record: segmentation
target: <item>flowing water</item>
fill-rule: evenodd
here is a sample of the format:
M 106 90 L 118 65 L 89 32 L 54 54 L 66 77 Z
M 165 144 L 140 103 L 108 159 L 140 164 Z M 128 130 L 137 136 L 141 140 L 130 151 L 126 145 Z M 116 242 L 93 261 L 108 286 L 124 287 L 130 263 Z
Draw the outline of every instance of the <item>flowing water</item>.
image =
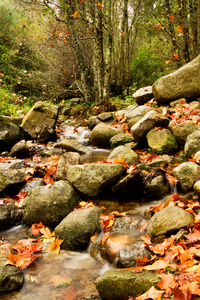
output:
M 41 255 L 42 256 L 30 265 L 27 269 L 23 270 L 26 279 L 24 284 L 20 291 L 16 291 L 9 293 L 0 293 L 0 299 L 5 300 L 11 299 L 16 300 L 54 300 L 65 299 L 69 300 L 74 299 L 98 299 L 98 293 L 94 284 L 95 279 L 102 274 L 108 269 L 114 267 L 106 262 L 90 256 L 88 251 L 80 252 L 74 252 L 62 250 L 58 255 L 52 252 L 47 252 L 44 247 Z M 124 201 L 120 201 L 117 199 L 105 199 L 96 199 L 93 203 L 105 206 L 106 209 L 105 214 L 112 211 L 125 212 L 134 219 L 143 222 L 143 212 L 151 206 L 158 204 L 166 198 L 157 201 L 145 202 L 138 198 L 138 202 L 131 199 Z M 62 123 L 60 139 L 67 137 L 75 138 L 86 146 L 90 136 L 90 131 L 85 127 L 79 126 L 80 122 L 76 120 L 70 120 L 70 121 Z M 26 233 L 29 228 L 25 225 L 20 225 L 5 231 L 1 231 L 0 236 L 13 245 L 20 239 L 26 238 Z M 101 160 L 109 155 L 110 150 L 92 148 L 93 152 L 92 156 L 81 155 L 81 163 L 88 162 L 93 162 Z M 140 233 L 136 232 L 133 238 L 137 239 Z

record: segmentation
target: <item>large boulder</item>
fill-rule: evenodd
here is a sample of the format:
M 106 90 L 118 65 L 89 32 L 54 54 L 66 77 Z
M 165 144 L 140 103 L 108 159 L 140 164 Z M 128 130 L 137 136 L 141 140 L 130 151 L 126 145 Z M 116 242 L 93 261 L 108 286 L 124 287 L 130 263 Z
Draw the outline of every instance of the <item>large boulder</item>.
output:
M 159 127 L 167 127 L 169 123 L 169 119 L 156 111 L 152 110 L 148 112 L 136 123 L 131 128 L 131 132 L 133 136 L 136 141 L 140 141 L 143 140 L 148 132 L 149 131 L 156 126 Z
M 140 259 L 144 258 L 144 256 L 148 259 L 152 258 L 151 257 L 151 253 L 148 249 L 143 246 L 143 242 L 141 241 L 139 241 L 131 245 L 129 245 L 124 247 L 119 250 L 119 259 L 118 263 L 121 268 L 126 268 L 135 267 L 137 262 L 137 259 L 142 258 Z
M 1 203 L 0 208 L 0 226 L 1 230 L 8 228 L 15 225 L 19 225 L 21 222 L 21 213 L 18 207 L 14 204 L 14 200 L 12 199 L 4 199 L 3 203 Z
M 111 188 L 112 193 L 120 197 L 130 197 L 135 198 L 139 195 L 141 195 L 143 191 L 142 178 L 140 175 L 139 171 L 136 170 L 128 174 L 124 177 Z
M 129 133 L 120 133 L 122 134 L 118 134 L 114 136 L 110 139 L 110 145 L 112 149 L 117 147 L 121 145 L 123 145 L 129 143 L 133 143 L 134 141 L 134 140 L 133 136 Z
M 15 144 L 20 140 L 20 132 L 19 127 L 7 119 L 2 116 L 0 116 L 0 152 L 7 151 L 9 151 L 13 146 Z
M 126 170 L 125 166 L 122 164 L 110 164 L 105 163 L 101 164 L 88 164 L 82 165 L 70 166 L 67 173 L 67 178 L 70 183 L 80 192 L 89 198 L 93 198 L 112 184 L 116 182 Z
M 133 96 L 137 104 L 142 105 L 147 102 L 153 98 L 154 98 L 154 96 L 152 92 L 152 86 L 148 86 L 141 88 L 134 93 Z
M 157 199 L 161 197 L 169 192 L 169 183 L 163 175 L 158 175 L 151 180 L 147 180 L 144 185 L 145 195 L 146 195 L 151 198 L 153 198 L 152 197 Z
M 55 229 L 55 234 L 63 241 L 61 245 L 62 248 L 68 250 L 83 250 L 87 248 L 91 237 L 97 232 L 101 232 L 100 221 L 100 216 L 102 209 L 99 207 L 93 206 L 93 207 L 77 209 L 66 216 L 62 221 Z
M 195 125 L 189 122 L 185 122 L 177 125 L 173 128 L 172 129 L 173 134 L 177 141 L 179 145 L 183 148 L 186 142 L 188 136 L 196 130 L 196 129 Z
M 148 145 L 153 151 L 159 154 L 171 154 L 177 151 L 178 147 L 177 141 L 176 140 L 172 133 L 167 129 L 164 128 L 164 129 L 157 130 L 153 128 L 148 132 L 146 136 Z
M 129 107 L 128 107 L 125 112 L 124 116 L 127 118 L 131 119 L 133 118 L 140 117 L 140 118 L 144 116 L 145 114 L 151 110 L 155 110 L 154 108 L 147 106 L 143 105 L 137 106 L 133 105 Z
M 78 204 L 80 199 L 76 191 L 72 188 L 70 184 L 62 180 L 55 183 L 51 188 L 47 188 L 39 186 L 32 189 L 23 201 L 22 211 L 23 217 L 23 222 L 30 224 L 37 223 L 41 222 L 46 225 L 58 225 L 64 217 L 65 218 Z
M 20 289 L 22 286 L 24 282 L 24 276 L 22 271 L 18 268 L 14 266 L 9 265 L 5 265 L 5 263 L 6 262 L 2 261 L 0 263 L 0 292 L 5 292 Z
M 110 154 L 107 159 L 109 161 L 114 161 L 115 158 L 120 159 L 124 158 L 123 159 L 123 161 L 129 165 L 129 166 L 133 164 L 137 164 L 139 162 L 139 158 L 136 152 L 125 146 L 121 145 L 121 146 L 116 147 Z
M 25 140 L 22 140 L 20 141 L 13 146 L 9 154 L 10 157 L 27 158 L 26 157 L 30 156 L 30 151 L 28 146 Z
M 91 155 L 92 153 L 92 151 L 88 148 L 76 140 L 74 139 L 69 139 L 65 138 L 67 139 L 63 139 L 60 144 L 61 148 L 67 151 L 76 152 L 80 154 L 81 156 L 81 154 L 85 155 L 83 154 Z
M 200 54 L 195 59 L 185 65 L 174 72 L 170 74 L 160 78 L 153 84 L 152 89 L 155 98 L 157 102 L 162 103 L 169 102 L 176 99 L 183 97 L 187 99 L 192 99 L 200 97 L 200 87 L 199 83 L 200 79 Z
M 91 133 L 91 143 L 93 146 L 97 146 L 101 148 L 108 148 L 110 147 L 110 143 L 109 142 L 112 137 L 120 133 L 124 133 L 124 130 L 119 128 L 112 128 L 109 126 L 103 123 L 100 123 L 94 127 Z
M 186 226 L 193 225 L 194 223 L 194 219 L 193 215 L 187 212 L 183 209 L 176 206 L 168 206 L 162 210 L 154 214 L 154 215 L 149 221 L 148 227 L 147 230 L 147 234 L 152 238 L 154 238 L 160 235 L 167 234 L 176 231 L 181 228 Z
M 66 152 L 61 156 L 57 166 L 56 176 L 58 180 L 66 180 L 67 178 L 67 172 L 70 165 L 78 165 L 80 162 L 80 154 L 76 152 Z
M 153 286 L 154 286 L 161 280 L 155 272 L 151 272 L 143 271 L 140 273 L 134 273 L 128 270 L 110 269 L 101 276 L 96 279 L 95 284 L 101 298 L 105 300 L 120 300 L 124 297 L 130 295 L 134 297 L 140 294 L 144 293 Z
M 195 131 L 189 135 L 188 136 L 186 140 L 185 146 L 184 149 L 185 153 L 187 157 L 191 157 L 193 155 L 197 152 L 200 151 L 200 129 L 199 129 Z
M 35 103 L 35 104 L 29 111 L 24 118 L 20 127 L 21 128 L 23 132 L 25 137 L 29 139 L 39 139 L 46 140 L 53 134 L 55 125 L 58 115 L 58 106 L 52 104 L 48 102 L 40 102 L 40 101 Z
M 182 191 L 187 193 L 188 192 L 193 189 L 193 186 L 195 182 L 199 179 L 200 173 L 199 166 L 194 162 L 185 162 L 173 169 L 172 174 L 179 180 L 181 189 Z
M 11 195 L 11 192 L 15 192 L 13 191 L 18 188 L 24 184 L 25 182 L 24 178 L 26 175 L 25 171 L 23 170 L 19 170 L 7 169 L 9 170 L 1 171 L 0 172 L 0 192 L 5 191 L 6 187 L 8 189 L 9 187 L 9 195 Z

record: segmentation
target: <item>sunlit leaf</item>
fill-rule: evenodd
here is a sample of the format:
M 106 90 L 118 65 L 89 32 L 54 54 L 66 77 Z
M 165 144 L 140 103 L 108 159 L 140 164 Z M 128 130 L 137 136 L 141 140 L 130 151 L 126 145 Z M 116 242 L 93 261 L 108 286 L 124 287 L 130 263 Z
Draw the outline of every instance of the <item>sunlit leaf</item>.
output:
M 166 274 L 162 273 L 164 274 L 159 274 L 159 276 L 161 279 L 161 280 L 157 285 L 160 289 L 164 289 L 167 292 L 171 291 L 170 290 L 170 288 L 177 288 L 178 284 L 176 282 L 174 276 L 170 273 Z
M 64 240 L 62 240 L 57 237 L 49 246 L 46 250 L 47 251 L 51 251 L 57 254 L 59 254 L 60 250 L 60 246 L 63 241 Z
M 135 299 L 138 300 L 144 300 L 148 299 L 159 300 L 162 295 L 163 295 L 164 291 L 159 291 L 156 289 L 154 288 L 156 287 L 151 287 L 147 292 L 140 296 Z

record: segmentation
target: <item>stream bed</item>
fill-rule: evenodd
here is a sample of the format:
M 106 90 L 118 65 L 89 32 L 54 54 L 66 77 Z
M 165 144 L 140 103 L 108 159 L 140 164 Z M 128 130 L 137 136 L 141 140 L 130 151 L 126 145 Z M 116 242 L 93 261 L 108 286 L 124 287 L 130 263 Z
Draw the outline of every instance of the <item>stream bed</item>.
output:
M 59 254 L 45 251 L 45 244 L 40 257 L 27 268 L 23 270 L 25 277 L 25 282 L 23 286 L 20 290 L 9 293 L 0 293 L 0 299 L 5 300 L 52 300 L 65 299 L 70 300 L 75 299 L 79 300 L 96 299 L 100 299 L 94 283 L 95 279 L 104 273 L 107 269 L 117 267 L 109 264 L 102 259 L 98 259 L 89 255 L 89 250 L 82 252 L 76 252 L 61 250 Z M 140 220 L 141 223 L 144 222 L 143 214 L 144 210 L 154 205 L 158 205 L 162 200 L 164 203 L 166 198 L 149 202 L 140 199 L 136 200 L 128 199 L 125 202 L 118 199 L 97 199 L 92 203 L 99 205 L 105 206 L 106 209 L 104 213 L 108 214 L 113 211 L 124 212 L 135 220 Z M 64 122 L 61 126 L 61 130 L 60 139 L 67 137 L 75 138 L 85 145 L 88 145 L 90 131 L 86 128 L 82 128 L 77 120 L 71 120 L 71 122 Z M 0 232 L 1 238 L 14 245 L 18 240 L 27 238 L 26 233 L 30 227 L 23 224 Z M 104 159 L 110 154 L 110 149 L 105 149 L 91 148 L 93 152 L 92 156 L 81 155 L 81 163 L 88 162 L 95 162 Z M 135 237 L 136 239 L 139 237 L 138 232 Z

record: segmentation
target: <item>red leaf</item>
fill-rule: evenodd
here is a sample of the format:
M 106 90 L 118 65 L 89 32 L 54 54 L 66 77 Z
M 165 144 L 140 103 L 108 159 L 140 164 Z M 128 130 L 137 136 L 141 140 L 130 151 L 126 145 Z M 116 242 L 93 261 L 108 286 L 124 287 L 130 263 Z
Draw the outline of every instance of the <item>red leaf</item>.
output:
M 74 287 L 69 287 L 64 291 L 66 292 L 62 293 L 62 296 L 60 296 L 61 299 L 66 300 L 72 300 L 76 299 L 77 296 L 82 296 L 78 293 L 78 289 Z
M 174 296 L 174 300 L 190 300 L 192 295 L 191 294 L 191 293 L 188 289 L 188 291 L 183 293 L 181 290 L 171 289 L 172 292 Z

